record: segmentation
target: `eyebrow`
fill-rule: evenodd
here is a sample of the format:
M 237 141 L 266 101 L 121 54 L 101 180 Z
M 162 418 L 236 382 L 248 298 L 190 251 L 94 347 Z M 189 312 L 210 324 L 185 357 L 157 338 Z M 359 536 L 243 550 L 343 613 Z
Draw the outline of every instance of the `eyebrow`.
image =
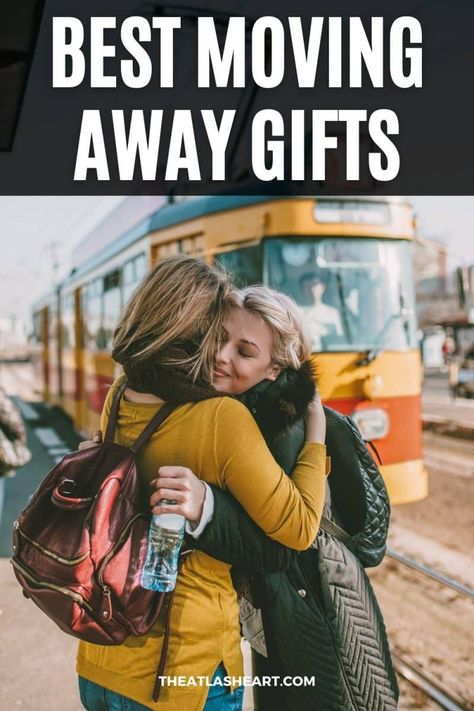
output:
M 258 345 L 257 344 L 246 339 L 240 339 L 240 342 L 244 344 L 248 345 L 254 348 L 258 351 L 260 352 L 260 349 Z

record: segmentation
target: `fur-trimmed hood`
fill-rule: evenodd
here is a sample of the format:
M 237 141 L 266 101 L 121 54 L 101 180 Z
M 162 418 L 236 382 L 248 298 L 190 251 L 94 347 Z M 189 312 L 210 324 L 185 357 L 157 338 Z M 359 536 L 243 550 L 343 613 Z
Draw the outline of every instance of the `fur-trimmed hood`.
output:
M 290 368 L 283 371 L 276 381 L 264 380 L 242 395 L 238 397 L 251 411 L 265 439 L 277 436 L 285 431 L 305 415 L 309 404 L 315 395 L 316 389 L 314 372 L 309 361 L 306 361 L 298 371 Z

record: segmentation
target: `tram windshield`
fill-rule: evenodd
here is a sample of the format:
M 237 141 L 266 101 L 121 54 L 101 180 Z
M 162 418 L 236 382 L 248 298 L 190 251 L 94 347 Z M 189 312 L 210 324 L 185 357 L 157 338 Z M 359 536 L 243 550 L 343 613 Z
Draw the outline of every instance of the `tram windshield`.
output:
M 416 347 L 416 324 L 414 306 L 414 291 L 411 258 L 411 244 L 405 240 L 366 238 L 292 238 L 267 239 L 264 250 L 264 280 L 273 288 L 284 291 L 293 297 L 301 308 L 311 334 L 313 350 L 321 352 L 356 350 L 403 350 Z

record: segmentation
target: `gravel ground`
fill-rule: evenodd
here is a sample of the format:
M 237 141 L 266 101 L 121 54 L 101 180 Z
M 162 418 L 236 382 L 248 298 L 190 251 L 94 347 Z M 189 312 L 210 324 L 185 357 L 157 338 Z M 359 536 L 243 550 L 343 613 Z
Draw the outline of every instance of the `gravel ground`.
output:
M 430 476 L 429 483 L 429 496 L 424 501 L 394 507 L 392 514 L 392 523 L 429 538 L 453 551 L 458 551 L 464 554 L 471 554 L 474 544 L 474 443 L 441 436 L 426 432 L 424 438 L 425 452 Z
M 396 651 L 409 657 L 465 699 L 466 709 L 474 709 L 474 607 L 467 599 L 426 580 L 388 560 L 382 566 L 370 573 L 386 622 L 391 641 Z M 393 511 L 390 545 L 396 550 L 439 570 L 474 587 L 474 570 L 472 552 L 474 545 L 474 442 L 456 440 L 425 432 L 425 453 L 430 472 L 430 495 L 425 501 L 397 507 Z M 21 596 L 7 559 L 0 559 L 0 633 L 3 641 L 0 647 L 0 708 L 30 711 L 78 711 L 81 707 L 77 694 L 74 667 L 75 640 L 63 634 L 28 601 Z M 400 680 L 400 711 L 435 711 L 438 706 L 404 680 Z M 14 373 L 11 368 L 0 367 L 0 382 L 13 392 L 31 401 L 31 389 L 26 379 L 23 387 L 23 368 Z M 244 708 L 251 711 L 252 705 L 248 688 Z
M 428 671 L 448 689 L 456 693 L 463 699 L 467 709 L 474 709 L 474 606 L 468 598 L 402 567 L 387 558 L 380 567 L 370 573 L 385 619 L 391 643 L 395 651 L 412 659 L 422 668 Z M 435 443 L 430 433 L 425 441 L 430 467 L 430 496 L 424 501 L 397 507 L 393 511 L 390 544 L 397 551 L 423 562 L 448 575 L 474 587 L 474 573 L 472 563 L 472 552 L 474 541 L 474 476 L 468 474 L 468 461 L 472 467 L 474 446 L 471 442 L 459 447 L 456 441 L 437 437 Z M 406 682 L 402 680 L 400 710 L 419 709 L 426 710 L 440 708 Z M 451 458 L 458 458 L 460 474 L 450 463 Z

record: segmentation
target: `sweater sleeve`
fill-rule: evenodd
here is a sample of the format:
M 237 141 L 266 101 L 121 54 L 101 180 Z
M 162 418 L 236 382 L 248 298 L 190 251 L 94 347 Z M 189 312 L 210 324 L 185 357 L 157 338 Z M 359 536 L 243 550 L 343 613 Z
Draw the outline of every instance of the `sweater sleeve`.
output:
M 200 532 L 198 537 L 193 537 L 191 543 L 193 547 L 217 559 L 237 567 L 248 573 L 266 573 L 279 572 L 287 569 L 300 553 L 275 541 L 270 539 L 250 517 L 239 503 L 227 492 L 211 484 L 212 491 L 214 498 L 214 510 L 212 518 Z
M 270 538 L 296 550 L 304 550 L 310 546 L 317 533 L 324 503 L 326 468 L 326 449 L 324 445 L 313 443 L 305 444 L 300 452 L 291 480 L 273 459 L 252 416 L 241 403 L 225 398 L 220 403 L 215 425 L 214 449 L 217 471 L 220 477 L 219 484 L 230 492 L 255 522 Z

